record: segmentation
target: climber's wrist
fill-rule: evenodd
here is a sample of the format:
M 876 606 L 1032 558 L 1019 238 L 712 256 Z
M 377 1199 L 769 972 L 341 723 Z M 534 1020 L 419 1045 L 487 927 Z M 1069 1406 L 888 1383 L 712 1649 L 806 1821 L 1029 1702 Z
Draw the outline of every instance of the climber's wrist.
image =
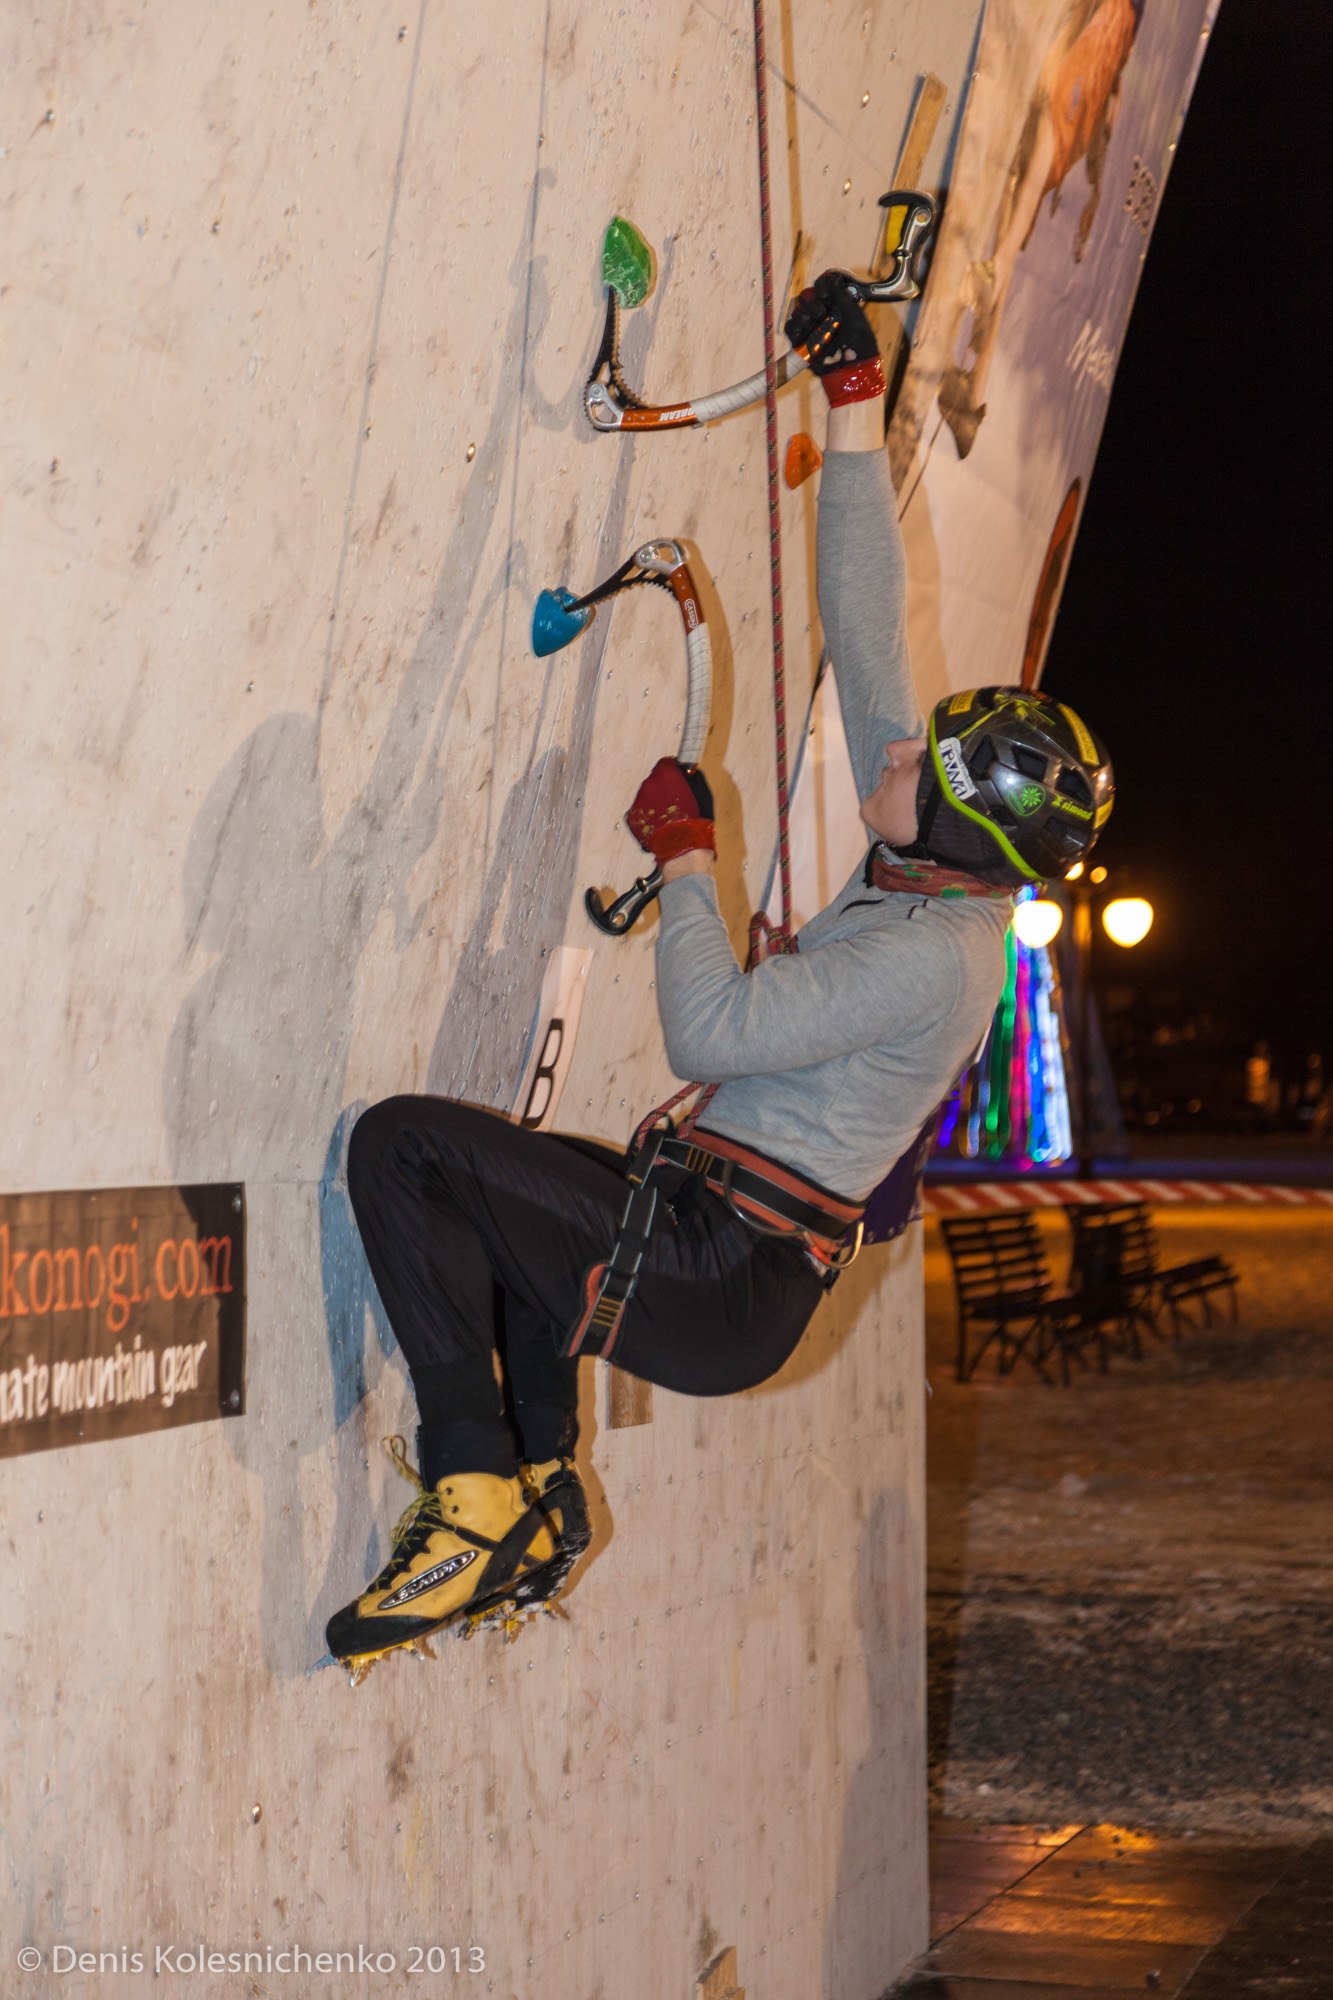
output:
M 871 400 L 853 402 L 831 408 L 828 417 L 826 435 L 826 449 L 829 454 L 876 451 L 882 449 L 884 442 L 883 399 L 877 397 Z
M 693 849 L 679 856 L 666 860 L 662 865 L 661 871 L 664 883 L 668 883 L 684 875 L 713 872 L 716 864 L 715 854 L 703 849 Z

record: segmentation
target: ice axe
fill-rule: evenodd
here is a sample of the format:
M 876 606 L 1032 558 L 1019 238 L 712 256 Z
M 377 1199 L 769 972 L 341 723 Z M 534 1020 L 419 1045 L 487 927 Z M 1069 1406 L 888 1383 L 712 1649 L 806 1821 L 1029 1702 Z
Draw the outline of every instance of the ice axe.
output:
M 637 304 L 649 287 L 642 268 L 647 246 L 638 254 L 642 239 L 623 218 L 616 218 L 611 230 L 620 232 L 614 245 L 604 247 L 603 271 L 606 288 L 606 315 L 601 344 L 584 392 L 585 410 L 592 427 L 600 431 L 666 431 L 698 426 L 761 401 L 767 389 L 764 369 L 726 389 L 661 406 L 648 404 L 627 385 L 618 359 L 621 304 Z M 882 252 L 883 275 L 850 280 L 859 303 L 906 302 L 918 297 L 922 287 L 921 263 L 933 235 L 938 207 L 932 197 L 920 190 L 893 189 L 878 202 L 886 211 Z M 806 355 L 796 348 L 777 357 L 776 380 L 779 388 L 807 366 Z
M 677 604 L 685 636 L 687 671 L 686 715 L 677 756 L 684 765 L 698 765 L 709 725 L 712 688 L 711 646 L 704 613 L 682 544 L 665 538 L 643 544 L 612 575 L 579 598 L 563 587 L 544 589 L 537 598 L 532 619 L 532 647 L 539 658 L 551 655 L 572 642 L 593 620 L 598 605 L 631 588 L 648 584 L 669 591 Z M 660 892 L 664 882 L 660 868 L 636 880 L 631 888 L 606 905 L 598 888 L 586 890 L 585 907 L 594 924 L 608 936 L 624 936 Z

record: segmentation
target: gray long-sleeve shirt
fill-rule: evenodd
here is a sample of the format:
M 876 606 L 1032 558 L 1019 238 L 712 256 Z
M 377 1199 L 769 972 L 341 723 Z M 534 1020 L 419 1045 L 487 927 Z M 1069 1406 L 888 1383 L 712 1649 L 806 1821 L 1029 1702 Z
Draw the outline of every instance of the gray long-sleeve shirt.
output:
M 839 896 L 798 932 L 799 953 L 767 960 L 747 976 L 737 963 L 718 907 L 712 874 L 685 875 L 663 887 L 656 988 L 668 1057 L 677 1076 L 722 1083 L 703 1120 L 706 1127 L 755 1147 L 848 1199 L 862 1200 L 878 1185 L 976 1049 L 1003 987 L 1008 901 L 939 899 L 867 889 L 860 864 Z M 877 787 L 885 742 L 921 734 L 923 727 L 906 648 L 905 563 L 886 454 L 830 454 L 823 467 L 818 514 L 817 569 L 819 604 L 860 799 Z

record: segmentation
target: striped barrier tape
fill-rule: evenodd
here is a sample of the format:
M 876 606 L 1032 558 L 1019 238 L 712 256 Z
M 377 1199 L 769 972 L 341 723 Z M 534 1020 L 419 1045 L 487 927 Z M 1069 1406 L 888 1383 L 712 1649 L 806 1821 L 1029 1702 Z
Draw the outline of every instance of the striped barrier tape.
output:
M 932 1184 L 924 1190 L 924 1212 L 942 1216 L 1100 1203 L 1137 1202 L 1141 1203 L 1286 1207 L 1333 1207 L 1333 1188 L 1219 1181 L 1136 1179 L 1063 1180 L 1045 1179 Z

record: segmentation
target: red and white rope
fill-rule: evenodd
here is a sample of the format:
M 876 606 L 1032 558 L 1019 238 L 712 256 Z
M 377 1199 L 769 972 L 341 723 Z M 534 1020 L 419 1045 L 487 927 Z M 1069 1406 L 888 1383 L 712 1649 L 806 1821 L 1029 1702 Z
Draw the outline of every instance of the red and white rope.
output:
M 751 925 L 751 964 L 758 962 L 758 957 L 796 950 L 790 929 L 792 909 L 789 827 L 789 788 L 785 701 L 785 660 L 777 403 L 777 365 L 772 240 L 771 195 L 767 108 L 767 75 L 764 0 L 754 0 L 754 52 L 764 335 L 766 444 L 770 554 L 770 589 L 775 701 L 776 771 L 778 806 L 778 836 L 782 915 L 780 927 L 775 931 L 764 914 L 758 912 Z

